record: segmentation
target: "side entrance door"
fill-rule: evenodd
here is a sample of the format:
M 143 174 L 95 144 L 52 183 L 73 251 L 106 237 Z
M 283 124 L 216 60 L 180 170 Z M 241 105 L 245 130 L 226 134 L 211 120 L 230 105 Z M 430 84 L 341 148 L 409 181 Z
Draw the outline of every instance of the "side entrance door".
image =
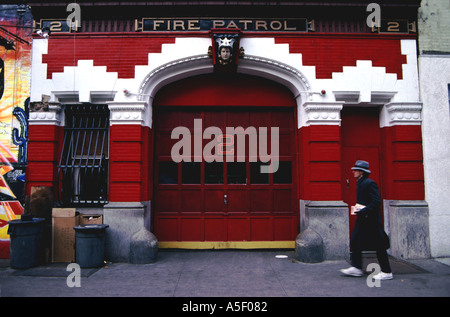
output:
M 349 233 L 351 234 L 355 224 L 356 216 L 350 214 L 350 207 L 356 204 L 356 181 L 351 170 L 357 160 L 364 160 L 369 162 L 371 172 L 370 177 L 378 184 L 382 198 L 383 192 L 381 187 L 380 170 L 380 143 L 381 145 L 379 122 L 379 108 L 349 107 L 344 107 L 341 114 L 342 122 L 341 129 L 342 151 L 342 193 L 343 201 L 349 205 L 349 216 L 350 224 Z

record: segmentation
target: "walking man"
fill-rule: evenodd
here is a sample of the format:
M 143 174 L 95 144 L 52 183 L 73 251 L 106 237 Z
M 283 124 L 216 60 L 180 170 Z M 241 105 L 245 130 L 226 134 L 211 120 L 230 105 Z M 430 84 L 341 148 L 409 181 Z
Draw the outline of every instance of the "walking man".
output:
M 351 250 L 351 267 L 340 271 L 344 274 L 352 276 L 363 276 L 362 263 L 362 251 L 367 250 L 376 250 L 377 259 L 381 268 L 381 272 L 374 276 L 373 279 L 385 280 L 392 279 L 393 277 L 386 250 L 389 248 L 389 239 L 383 228 L 381 220 L 380 207 L 381 199 L 376 182 L 369 178 L 370 171 L 368 161 L 357 160 L 353 168 L 353 174 L 357 181 L 357 202 L 356 206 L 352 206 L 352 213 L 357 215 L 355 226 L 352 233 L 350 242 Z

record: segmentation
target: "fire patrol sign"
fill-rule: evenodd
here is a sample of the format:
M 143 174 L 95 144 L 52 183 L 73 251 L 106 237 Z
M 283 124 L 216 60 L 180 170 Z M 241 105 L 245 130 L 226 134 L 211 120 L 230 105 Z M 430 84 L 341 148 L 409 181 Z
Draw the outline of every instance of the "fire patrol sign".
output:
M 208 31 L 212 29 L 219 28 L 239 29 L 243 31 L 256 32 L 305 32 L 314 30 L 313 25 L 314 21 L 308 21 L 304 18 L 284 19 L 250 19 L 246 18 L 238 19 L 231 18 L 219 19 L 213 18 L 209 19 L 189 18 L 144 18 L 140 21 L 136 19 L 135 26 L 136 31 L 148 32 L 187 31 Z

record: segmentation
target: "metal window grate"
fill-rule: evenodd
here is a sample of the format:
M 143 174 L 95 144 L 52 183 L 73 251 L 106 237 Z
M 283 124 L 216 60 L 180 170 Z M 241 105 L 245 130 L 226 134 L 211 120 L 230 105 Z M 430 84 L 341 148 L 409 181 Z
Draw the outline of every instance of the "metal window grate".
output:
M 84 105 L 65 105 L 65 122 L 63 147 L 58 167 L 58 171 L 62 187 L 60 191 L 63 206 L 90 205 L 102 205 L 108 202 L 107 192 L 108 178 L 109 110 L 107 105 L 82 104 Z

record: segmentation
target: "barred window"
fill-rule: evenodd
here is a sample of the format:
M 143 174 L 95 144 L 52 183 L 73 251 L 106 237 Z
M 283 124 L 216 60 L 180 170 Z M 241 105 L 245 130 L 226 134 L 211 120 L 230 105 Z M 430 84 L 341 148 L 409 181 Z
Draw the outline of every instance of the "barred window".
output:
M 106 204 L 108 201 L 107 193 L 108 177 L 108 155 L 109 133 L 109 110 L 107 105 L 83 104 L 81 105 L 66 105 L 64 110 L 65 114 L 65 122 L 63 147 L 58 167 L 59 178 L 61 187 L 60 189 L 61 201 L 64 206 L 72 206 L 83 205 L 96 206 Z

